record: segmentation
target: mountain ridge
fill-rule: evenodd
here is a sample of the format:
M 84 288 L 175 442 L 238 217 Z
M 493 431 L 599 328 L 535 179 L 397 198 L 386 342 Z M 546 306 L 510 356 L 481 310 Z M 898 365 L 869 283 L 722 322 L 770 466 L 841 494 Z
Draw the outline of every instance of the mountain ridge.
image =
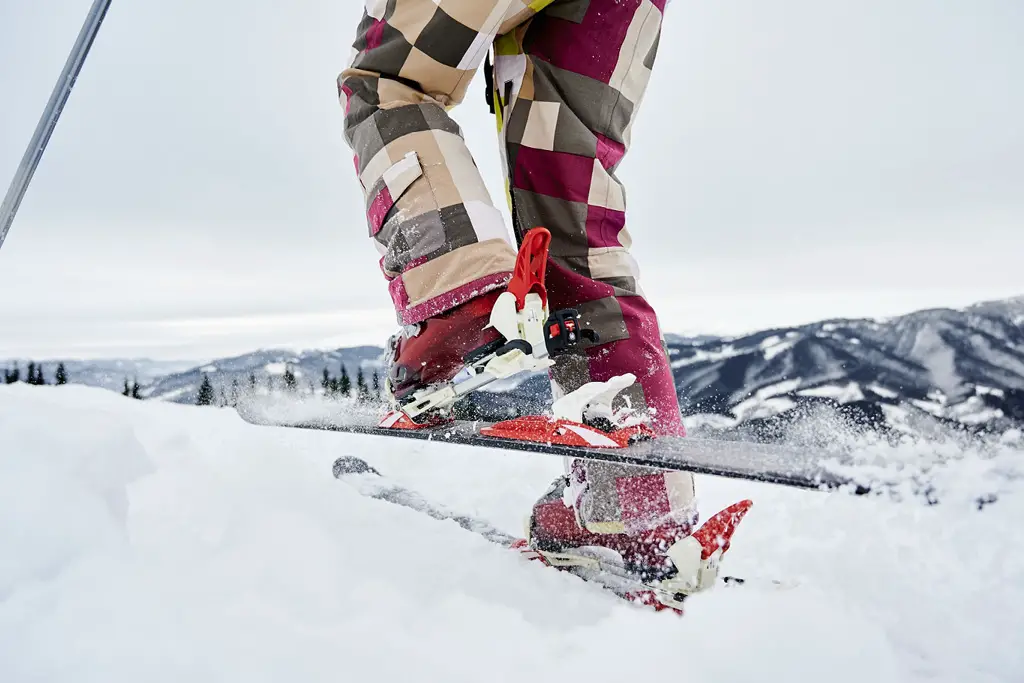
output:
M 960 309 L 932 308 L 885 319 L 835 318 L 794 326 L 781 326 L 733 336 L 693 335 L 665 335 L 673 374 L 686 424 L 697 430 L 751 433 L 765 437 L 798 421 L 801 414 L 826 410 L 875 429 L 905 429 L 924 420 L 966 429 L 1003 431 L 1024 425 L 1024 300 L 1024 296 L 983 302 Z M 193 402 L 204 374 L 220 391 L 255 380 L 273 386 L 290 367 L 300 390 L 318 392 L 324 369 L 336 377 L 343 366 L 354 384 L 360 370 L 368 384 L 384 370 L 383 349 L 374 345 L 341 349 L 296 351 L 281 349 L 265 349 L 159 374 L 152 365 L 143 368 L 151 379 L 142 386 L 142 397 L 180 402 Z M 491 391 L 476 392 L 467 404 L 466 413 L 489 420 L 544 410 L 551 400 L 547 376 L 531 375 L 501 382 Z M 111 377 L 112 369 L 138 367 L 127 361 L 98 361 L 105 388 L 120 389 L 124 379 Z M 49 373 L 57 361 L 43 361 Z

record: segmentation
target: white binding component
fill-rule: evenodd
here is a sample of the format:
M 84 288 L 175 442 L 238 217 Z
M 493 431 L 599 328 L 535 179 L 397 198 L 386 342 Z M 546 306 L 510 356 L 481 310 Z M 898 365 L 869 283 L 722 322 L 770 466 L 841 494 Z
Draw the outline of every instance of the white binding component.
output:
M 506 291 L 498 297 L 492 309 L 489 322 L 489 327 L 493 327 L 507 339 L 519 339 L 519 313 L 516 308 L 516 299 L 514 294 Z
M 665 553 L 672 561 L 678 572 L 675 576 L 660 583 L 659 588 L 672 592 L 691 594 L 712 588 L 717 580 L 721 558 L 724 552 L 719 548 L 706 559 L 702 560 L 702 547 L 695 537 L 690 536 L 677 542 Z
M 531 345 L 534 357 L 540 359 L 548 356 L 543 327 L 549 315 L 547 308 L 538 294 L 534 293 L 527 294 L 523 308 L 517 310 L 517 301 L 515 295 L 506 291 L 499 296 L 492 309 L 489 326 L 495 328 L 508 340 L 525 340 Z
M 612 410 L 612 401 L 621 391 L 633 385 L 636 381 L 635 375 L 627 373 L 612 378 L 604 382 L 592 382 L 587 384 L 555 401 L 552 406 L 555 419 L 569 420 L 575 422 L 584 422 L 584 412 L 593 417 L 604 417 L 616 425 L 618 421 Z

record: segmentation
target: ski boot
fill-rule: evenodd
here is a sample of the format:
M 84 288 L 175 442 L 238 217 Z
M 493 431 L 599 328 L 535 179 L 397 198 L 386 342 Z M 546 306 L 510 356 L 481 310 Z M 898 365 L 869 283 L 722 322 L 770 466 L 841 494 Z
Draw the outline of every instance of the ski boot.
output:
M 720 561 L 729 548 L 735 530 L 753 503 L 747 500 L 736 503 L 715 515 L 694 532 L 694 523 L 670 523 L 634 535 L 592 533 L 579 525 L 575 511 L 564 501 L 564 493 L 569 484 L 568 476 L 558 479 L 534 507 L 528 523 L 527 537 L 513 545 L 528 557 L 603 585 L 626 599 L 660 610 L 671 610 L 681 614 L 686 596 L 713 588 L 718 578 Z
M 526 234 L 518 254 L 515 269 L 507 291 L 480 296 L 447 313 L 427 320 L 391 340 L 391 364 L 384 386 L 393 408 L 381 421 L 379 427 L 394 429 L 423 429 L 449 421 L 451 408 L 463 397 L 495 381 L 521 373 L 547 370 L 554 364 L 552 357 L 579 344 L 584 338 L 597 343 L 597 333 L 581 326 L 577 310 L 570 309 L 550 313 L 544 281 L 551 235 L 545 228 L 535 228 Z M 597 410 L 598 416 L 611 416 L 611 401 L 615 394 L 636 381 L 630 374 L 606 382 L 589 384 L 555 402 L 553 415 L 523 417 L 480 430 L 484 435 L 547 443 L 605 448 L 622 448 L 638 440 L 654 436 L 644 423 L 610 431 L 585 420 L 585 412 Z
M 468 301 L 454 309 L 433 317 L 416 325 L 406 326 L 389 340 L 389 365 L 387 370 L 386 387 L 391 397 L 399 404 L 407 400 L 422 388 L 449 382 L 473 359 L 473 353 L 492 347 L 501 339 L 500 333 L 489 325 L 490 316 L 500 292 L 493 291 Z

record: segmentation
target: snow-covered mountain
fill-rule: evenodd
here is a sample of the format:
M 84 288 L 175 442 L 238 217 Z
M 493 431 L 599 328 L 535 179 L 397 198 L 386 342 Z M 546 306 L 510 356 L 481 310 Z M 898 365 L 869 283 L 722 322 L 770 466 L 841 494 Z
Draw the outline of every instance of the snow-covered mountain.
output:
M 831 320 L 798 327 L 768 330 L 739 337 L 669 344 L 673 370 L 683 407 L 693 423 L 768 432 L 819 406 L 833 407 L 856 421 L 897 427 L 923 416 L 969 425 L 1001 429 L 1024 421 L 1024 297 L 1006 301 L 981 304 L 962 310 L 941 309 L 921 311 L 888 320 Z
M 162 377 L 142 390 L 142 397 L 185 403 L 193 403 L 204 375 L 208 376 L 215 389 L 229 391 L 235 382 L 244 388 L 253 378 L 262 386 L 274 381 L 280 386 L 284 373 L 290 368 L 296 378 L 298 387 L 304 390 L 319 388 L 325 367 L 332 376 L 339 376 L 344 365 L 354 386 L 360 368 L 368 384 L 375 372 L 380 373 L 382 366 L 382 348 L 365 346 L 327 351 L 320 350 L 299 352 L 280 350 L 263 350 L 240 356 L 222 359 Z
M 184 371 L 195 366 L 195 361 L 164 361 L 148 359 L 65 360 L 55 359 L 36 362 L 42 365 L 45 380 L 49 383 L 54 383 L 58 365 L 63 362 L 71 383 L 120 391 L 126 379 L 130 382 L 137 382 L 141 385 L 148 385 L 169 374 Z M 31 359 L 9 359 L 0 361 L 0 369 L 12 369 L 16 364 L 24 377 Z
M 832 320 L 729 337 L 667 335 L 667 343 L 683 411 L 690 430 L 750 434 L 763 438 L 779 438 L 810 414 L 826 410 L 856 424 L 885 429 L 917 431 L 935 424 L 1000 431 L 1024 424 L 1024 296 L 1013 299 L 982 303 L 962 310 L 944 309 L 925 310 L 886 320 Z M 229 393 L 234 382 L 244 387 L 253 373 L 261 386 L 279 379 L 290 366 L 301 389 L 318 388 L 325 367 L 335 377 L 343 364 L 353 382 L 360 367 L 368 380 L 382 369 L 382 348 L 370 346 L 328 351 L 301 352 L 265 350 L 186 369 L 179 367 L 147 384 L 142 392 L 143 397 L 193 403 L 204 373 L 218 391 Z M 550 390 L 545 376 L 535 375 L 500 383 L 490 391 L 478 392 L 464 406 L 466 415 L 495 419 L 542 410 L 550 403 Z M 121 365 L 132 361 L 113 361 L 103 364 L 67 364 L 72 381 L 120 389 L 126 373 L 144 380 L 146 367 Z

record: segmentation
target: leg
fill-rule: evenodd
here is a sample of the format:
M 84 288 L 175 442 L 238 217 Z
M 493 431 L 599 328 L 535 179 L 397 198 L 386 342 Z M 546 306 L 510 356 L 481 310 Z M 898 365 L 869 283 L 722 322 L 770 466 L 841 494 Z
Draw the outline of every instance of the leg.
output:
M 499 211 L 495 208 L 458 128 L 445 111 L 459 102 L 496 35 L 507 31 L 534 14 L 527 0 L 366 0 L 366 10 L 359 26 L 352 65 L 338 77 L 339 94 L 345 109 L 345 138 L 354 151 L 357 173 L 364 189 L 369 232 L 382 256 L 381 265 L 401 324 L 412 325 L 449 310 L 483 292 L 503 287 L 508 282 L 516 255 Z
M 630 240 L 625 221 L 625 191 L 614 174 L 628 147 L 630 132 L 654 63 L 665 0 L 559 0 L 496 43 L 495 82 L 512 210 L 517 236 L 540 224 L 553 232 L 548 282 L 552 308 L 577 308 L 583 323 L 598 332 L 601 341 L 559 360 L 551 375 L 556 394 L 571 391 L 589 381 L 602 381 L 629 371 L 639 378 L 627 400 L 650 414 L 657 432 L 668 436 L 684 433 L 671 369 L 656 317 L 638 285 L 638 267 L 629 253 Z M 577 461 L 571 467 L 572 492 L 580 519 L 591 532 L 637 532 L 668 522 L 687 523 L 693 518 L 693 478 L 685 473 L 653 474 L 649 471 Z

